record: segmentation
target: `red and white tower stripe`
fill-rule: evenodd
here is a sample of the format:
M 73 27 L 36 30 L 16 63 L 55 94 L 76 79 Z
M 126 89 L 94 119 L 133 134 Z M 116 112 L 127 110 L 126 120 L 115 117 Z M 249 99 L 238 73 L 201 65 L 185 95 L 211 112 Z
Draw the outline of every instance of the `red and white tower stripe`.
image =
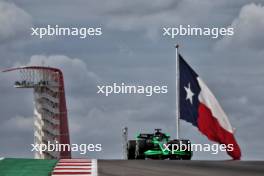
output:
M 97 160 L 81 159 L 61 159 L 57 164 L 54 169 L 52 173 L 52 176 L 97 176 Z

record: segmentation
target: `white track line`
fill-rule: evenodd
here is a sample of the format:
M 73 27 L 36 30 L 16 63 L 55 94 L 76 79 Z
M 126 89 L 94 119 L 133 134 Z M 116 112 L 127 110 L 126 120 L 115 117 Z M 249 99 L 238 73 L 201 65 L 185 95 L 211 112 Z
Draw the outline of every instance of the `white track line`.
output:
M 92 164 L 91 162 L 86 162 L 88 163 L 59 163 L 56 165 L 61 166 L 70 166 L 77 165 L 78 166 L 83 165 L 87 165 L 88 166 Z
M 54 169 L 58 168 L 56 169 L 60 168 L 58 169 L 63 168 L 87 168 L 87 166 L 66 166 L 68 167 L 64 166 L 56 166 Z
M 3 160 L 4 158 L 5 157 L 0 157 L 0 160 Z
M 98 170 L 97 161 L 98 160 L 94 159 L 92 161 L 92 167 L 93 165 L 92 170 L 92 174 L 93 176 L 97 176 Z
M 52 176 L 97 176 L 97 160 L 79 159 L 61 159 L 54 168 L 53 171 Z

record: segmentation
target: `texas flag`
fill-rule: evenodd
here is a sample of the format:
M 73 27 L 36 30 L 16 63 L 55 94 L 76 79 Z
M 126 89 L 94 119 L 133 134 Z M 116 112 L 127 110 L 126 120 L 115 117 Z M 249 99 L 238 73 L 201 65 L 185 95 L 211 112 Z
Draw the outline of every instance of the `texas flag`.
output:
M 179 72 L 180 76 L 179 80 L 180 98 L 179 102 L 180 104 L 180 118 L 186 121 L 191 123 L 198 128 L 200 132 L 207 136 L 211 140 L 223 144 L 228 145 L 233 144 L 233 151 L 227 151 L 230 156 L 237 160 L 241 158 L 241 152 L 239 146 L 236 141 L 234 137 L 234 131 L 229 121 L 227 116 L 216 99 L 212 93 L 206 85 L 195 72 L 186 62 L 179 54 Z

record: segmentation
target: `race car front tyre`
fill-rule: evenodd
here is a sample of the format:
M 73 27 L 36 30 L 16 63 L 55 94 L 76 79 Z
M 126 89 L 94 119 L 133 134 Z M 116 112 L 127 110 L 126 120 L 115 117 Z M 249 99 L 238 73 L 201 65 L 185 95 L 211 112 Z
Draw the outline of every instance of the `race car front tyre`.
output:
M 146 144 L 146 140 L 138 140 L 136 141 L 136 145 L 135 158 L 138 159 L 145 159 L 145 155 L 144 153 L 146 150 L 147 145 Z
M 136 141 L 134 140 L 129 140 L 127 146 L 127 158 L 128 160 L 132 160 L 135 159 L 135 155 Z
M 168 144 L 171 144 L 170 147 L 171 152 L 173 149 L 173 145 L 176 145 L 178 149 L 179 148 L 180 148 L 182 143 L 184 145 L 188 147 L 184 150 L 182 150 L 183 153 L 184 151 L 185 155 L 172 154 L 170 157 L 170 160 L 191 160 L 192 156 L 192 152 L 187 149 L 190 149 L 191 145 L 190 147 L 191 144 L 190 141 L 185 139 L 179 139 L 181 140 L 174 139 L 176 140 L 169 141 Z
M 172 160 L 181 160 L 181 157 L 178 155 L 171 155 L 169 159 Z

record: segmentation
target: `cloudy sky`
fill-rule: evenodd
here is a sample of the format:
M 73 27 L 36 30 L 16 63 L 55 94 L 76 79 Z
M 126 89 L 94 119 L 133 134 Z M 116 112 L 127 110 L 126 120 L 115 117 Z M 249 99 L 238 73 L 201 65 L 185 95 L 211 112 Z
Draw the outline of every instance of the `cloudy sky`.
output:
M 155 128 L 161 128 L 175 137 L 175 53 L 173 45 L 178 42 L 181 46 L 181 53 L 213 91 L 228 115 L 233 126 L 236 130 L 235 136 L 242 149 L 243 160 L 259 160 L 264 159 L 263 122 L 264 106 L 263 92 L 264 88 L 264 0 L 217 1 L 205 0 L 144 0 L 99 0 L 93 1 L 77 0 L 73 1 L 69 0 L 0 0 L 0 69 L 23 65 L 39 65 L 44 63 L 48 66 L 61 68 L 65 76 L 66 92 L 71 140 L 72 143 L 102 143 L 104 151 L 81 156 L 77 153 L 72 153 L 76 157 L 107 158 L 122 158 L 121 132 L 124 125 L 129 127 L 129 137 L 133 138 L 137 132 L 150 132 Z M 17 79 L 17 75 L 10 73 L 0 73 L 0 156 L 11 157 L 33 157 L 30 146 L 33 141 L 33 99 L 32 90 L 19 90 L 12 87 L 13 82 Z M 30 28 L 57 24 L 61 26 L 102 27 L 103 36 L 81 39 L 74 37 L 52 37 L 41 39 L 30 36 Z M 106 97 L 97 94 L 96 86 L 114 82 L 141 85 L 168 85 L 168 94 L 156 95 L 149 97 L 142 95 L 113 95 Z M 204 27 L 234 27 L 234 35 L 230 37 L 211 38 L 190 36 L 171 38 L 162 36 L 162 27 L 177 26 L 181 24 Z M 196 128 L 185 122 L 181 122 L 181 136 L 190 139 L 194 143 L 208 143 L 207 138 L 201 135 Z M 214 155 L 204 152 L 196 152 L 193 159 L 231 159 L 224 153 Z

